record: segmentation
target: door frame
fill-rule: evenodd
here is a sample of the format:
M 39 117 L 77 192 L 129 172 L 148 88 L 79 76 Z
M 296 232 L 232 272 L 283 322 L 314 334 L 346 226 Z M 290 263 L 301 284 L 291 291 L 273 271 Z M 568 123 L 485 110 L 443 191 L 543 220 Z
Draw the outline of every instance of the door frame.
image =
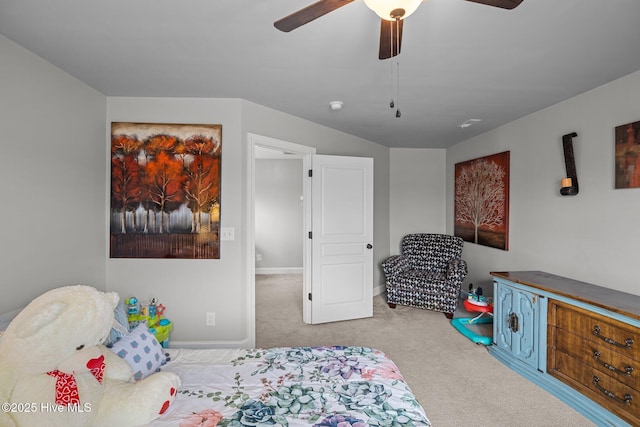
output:
M 247 199 L 247 222 L 246 226 L 247 262 L 246 269 L 249 285 L 248 311 L 253 331 L 253 341 L 255 346 L 255 150 L 256 146 L 295 154 L 300 156 L 302 161 L 303 181 L 303 288 L 301 297 L 303 301 L 303 322 L 311 324 L 311 302 L 305 296 L 311 292 L 311 239 L 306 238 L 307 232 L 311 230 L 311 183 L 309 179 L 304 179 L 311 167 L 312 156 L 316 153 L 316 148 L 248 132 L 247 137 L 247 163 L 246 167 Z

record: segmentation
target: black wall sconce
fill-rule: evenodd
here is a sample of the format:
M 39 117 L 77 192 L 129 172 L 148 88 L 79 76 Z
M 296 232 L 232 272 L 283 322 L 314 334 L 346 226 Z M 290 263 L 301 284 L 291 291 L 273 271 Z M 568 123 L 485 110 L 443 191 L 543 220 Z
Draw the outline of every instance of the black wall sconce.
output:
M 559 193 L 564 196 L 571 195 L 578 195 L 579 190 L 574 155 L 572 138 L 577 137 L 577 133 L 573 132 L 562 137 L 566 171 L 566 178 L 562 179 L 562 185 Z

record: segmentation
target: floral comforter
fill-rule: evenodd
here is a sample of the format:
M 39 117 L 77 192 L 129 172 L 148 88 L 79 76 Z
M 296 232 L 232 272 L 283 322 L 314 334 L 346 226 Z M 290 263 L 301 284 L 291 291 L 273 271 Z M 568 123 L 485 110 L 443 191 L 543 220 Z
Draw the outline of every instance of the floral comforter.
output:
M 430 422 L 394 363 L 383 353 L 374 349 L 359 347 L 297 347 L 293 348 L 214 350 L 170 350 L 171 360 L 162 370 L 176 372 L 182 378 L 182 385 L 175 401 L 166 413 L 151 425 L 155 427 L 167 426 L 184 427 L 206 426 L 237 427 L 247 426 L 256 427 L 286 426 L 343 427 L 387 426 L 392 427 L 429 426 Z

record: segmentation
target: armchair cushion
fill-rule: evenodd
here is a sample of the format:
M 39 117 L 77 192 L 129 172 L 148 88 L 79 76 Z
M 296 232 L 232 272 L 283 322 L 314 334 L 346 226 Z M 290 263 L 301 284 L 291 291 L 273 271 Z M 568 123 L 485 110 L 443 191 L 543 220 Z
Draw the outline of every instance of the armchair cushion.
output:
M 411 268 L 408 257 L 400 255 L 392 256 L 382 263 L 383 270 L 385 274 L 392 275 L 396 275 L 406 271 Z
M 461 238 L 448 235 L 419 233 L 407 235 L 402 239 L 401 246 L 402 253 L 391 257 L 382 263 L 383 270 L 386 278 L 387 298 L 390 305 L 398 304 L 451 313 L 456 309 L 462 281 L 467 276 L 467 263 L 461 258 L 463 243 Z
M 458 281 L 463 282 L 462 281 L 466 276 L 468 272 L 466 263 L 462 258 L 451 259 L 447 268 L 447 279 L 453 281 Z

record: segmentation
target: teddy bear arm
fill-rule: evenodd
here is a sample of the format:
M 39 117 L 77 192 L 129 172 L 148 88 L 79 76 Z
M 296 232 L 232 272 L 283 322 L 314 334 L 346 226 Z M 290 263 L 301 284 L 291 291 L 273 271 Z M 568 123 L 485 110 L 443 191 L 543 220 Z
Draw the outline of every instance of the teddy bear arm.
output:
M 124 360 L 116 354 L 105 347 L 103 352 L 104 356 L 105 367 L 104 378 L 125 381 L 129 381 L 132 376 L 132 370 L 129 364 Z

